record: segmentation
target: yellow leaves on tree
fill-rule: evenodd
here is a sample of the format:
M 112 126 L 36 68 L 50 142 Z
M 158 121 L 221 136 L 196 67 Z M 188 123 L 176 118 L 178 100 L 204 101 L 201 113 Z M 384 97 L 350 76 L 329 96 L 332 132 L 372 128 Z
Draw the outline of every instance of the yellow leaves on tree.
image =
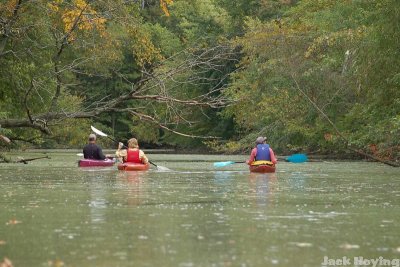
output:
M 310 57 L 322 58 L 328 52 L 330 48 L 334 46 L 344 42 L 348 43 L 359 40 L 361 38 L 365 35 L 366 29 L 363 27 L 361 27 L 356 30 L 348 29 L 341 30 L 339 31 L 321 35 L 316 37 L 311 44 L 307 49 L 305 53 L 305 58 L 312 58 Z
M 105 27 L 106 19 L 102 17 L 84 0 L 73 0 L 70 4 L 66 5 L 64 0 L 55 0 L 48 4 L 49 8 L 54 11 L 60 12 L 61 18 L 64 26 L 64 30 L 69 36 L 68 40 L 70 41 L 74 40 L 75 36 L 74 31 L 77 29 L 84 31 L 98 30 L 101 35 L 105 34 Z
M 168 8 L 168 5 L 171 5 L 173 2 L 173 0 L 160 0 L 160 6 L 163 11 L 167 17 L 168 16 L 170 15 Z
M 7 18 L 7 17 L 11 17 L 17 5 L 17 0 L 10 0 L 4 4 L 0 4 L 0 17 Z
M 154 60 L 161 59 L 162 57 L 159 49 L 155 47 L 150 38 L 150 36 L 144 32 L 137 28 L 136 28 L 128 30 L 131 36 L 132 34 L 133 38 L 133 45 L 132 47 L 133 51 L 132 51 L 137 61 L 137 62 L 140 66 L 144 66 L 146 64 L 153 62 Z

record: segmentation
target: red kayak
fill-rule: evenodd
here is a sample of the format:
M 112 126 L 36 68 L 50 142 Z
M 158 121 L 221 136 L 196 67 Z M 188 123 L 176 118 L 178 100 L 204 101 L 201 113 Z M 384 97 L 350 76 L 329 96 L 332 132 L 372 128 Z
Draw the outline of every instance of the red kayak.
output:
M 265 173 L 271 173 L 275 172 L 276 169 L 275 164 L 274 164 L 270 161 L 254 161 L 249 166 L 250 172 Z
M 150 165 L 148 164 L 134 163 L 130 162 L 125 162 L 127 163 L 121 163 L 117 165 L 118 169 L 118 170 L 131 171 L 144 171 L 149 169 L 150 167 Z
M 114 162 L 114 161 L 108 158 L 107 158 L 104 160 L 86 159 L 82 159 L 78 161 L 78 166 L 81 167 L 100 167 L 113 166 Z

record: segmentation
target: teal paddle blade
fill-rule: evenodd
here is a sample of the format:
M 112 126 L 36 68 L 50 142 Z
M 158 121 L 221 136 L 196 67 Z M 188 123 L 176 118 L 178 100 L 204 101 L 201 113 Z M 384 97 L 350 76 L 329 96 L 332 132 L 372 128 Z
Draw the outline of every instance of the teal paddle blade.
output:
M 308 157 L 304 154 L 294 154 L 290 156 L 286 159 L 286 160 L 293 163 L 302 163 L 307 161 L 308 159 Z
M 216 162 L 214 163 L 214 167 L 222 167 L 230 165 L 236 163 L 233 161 L 228 161 L 224 162 Z

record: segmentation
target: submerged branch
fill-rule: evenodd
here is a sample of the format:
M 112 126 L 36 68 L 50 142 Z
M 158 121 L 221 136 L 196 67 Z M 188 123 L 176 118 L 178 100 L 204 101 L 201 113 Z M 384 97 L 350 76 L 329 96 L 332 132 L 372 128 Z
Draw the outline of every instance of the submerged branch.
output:
M 25 159 L 21 157 L 16 160 L 11 160 L 13 159 L 9 158 L 2 154 L 0 154 L 0 161 L 1 159 L 3 163 L 21 163 L 28 164 L 29 160 L 30 161 L 41 159 L 47 158 L 48 159 L 52 159 L 48 156 L 44 156 L 32 158 Z

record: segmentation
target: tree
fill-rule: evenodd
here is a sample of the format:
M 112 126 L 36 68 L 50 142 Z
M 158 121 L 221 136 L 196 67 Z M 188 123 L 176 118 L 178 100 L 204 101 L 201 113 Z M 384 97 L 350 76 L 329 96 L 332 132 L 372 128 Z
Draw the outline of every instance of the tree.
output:
M 391 158 L 398 158 L 398 142 L 391 138 L 392 134 L 398 132 L 399 99 L 397 77 L 398 46 L 396 30 L 398 26 L 398 14 L 397 5 L 392 1 L 379 2 L 371 1 L 311 1 L 300 2 L 286 11 L 281 19 L 263 21 L 248 18 L 245 36 L 237 39 L 236 44 L 241 47 L 244 55 L 240 64 L 241 70 L 232 75 L 233 82 L 225 94 L 237 100 L 237 104 L 225 110 L 228 116 L 234 116 L 241 137 L 233 148 L 238 149 L 246 147 L 257 134 L 269 136 L 272 143 L 282 151 L 298 149 L 325 152 L 346 152 L 346 146 L 334 132 L 327 120 L 309 103 L 309 99 L 319 107 L 347 137 L 351 144 L 365 149 L 374 144 L 392 149 Z M 302 89 L 307 97 L 301 94 L 297 88 Z
M 0 69 L 3 78 L 0 82 L 4 89 L 2 93 L 5 100 L 0 103 L 2 109 L 7 111 L 0 120 L 0 125 L 4 128 L 30 128 L 47 134 L 55 130 L 55 125 L 64 124 L 67 120 L 93 118 L 108 112 L 121 112 L 150 123 L 169 131 L 177 132 L 170 126 L 183 121 L 188 111 L 186 107 L 205 107 L 218 108 L 225 104 L 227 100 L 216 93 L 220 88 L 211 86 L 208 92 L 181 92 L 182 85 L 211 83 L 215 80 L 201 75 L 210 70 L 218 72 L 224 66 L 220 65 L 221 60 L 234 60 L 230 47 L 219 45 L 212 47 L 190 47 L 171 57 L 165 59 L 153 43 L 138 13 L 140 6 L 136 3 L 121 1 L 105 1 L 87 2 L 83 0 L 67 1 L 10 1 L 2 12 L 7 15 L 2 27 L 4 47 L 0 55 L 2 59 Z M 99 91 L 98 80 L 105 83 Z M 167 5 L 173 1 L 163 1 Z

